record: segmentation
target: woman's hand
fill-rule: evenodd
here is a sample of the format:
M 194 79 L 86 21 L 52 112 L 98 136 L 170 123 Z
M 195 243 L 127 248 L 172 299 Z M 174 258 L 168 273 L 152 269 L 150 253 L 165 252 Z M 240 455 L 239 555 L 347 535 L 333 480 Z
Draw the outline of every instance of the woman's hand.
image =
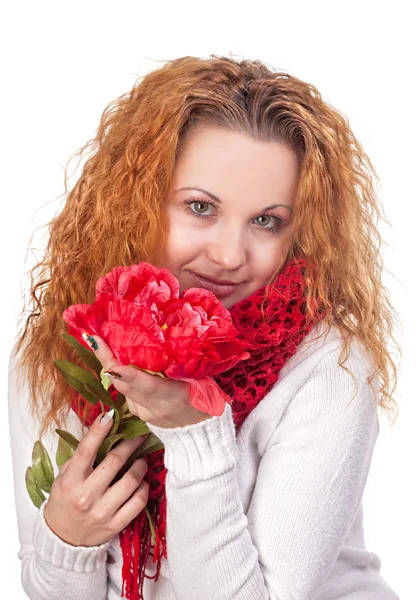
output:
M 74 546 L 95 546 L 107 542 L 121 531 L 144 509 L 148 502 L 149 484 L 143 479 L 147 471 L 147 464 L 144 458 L 136 459 L 121 479 L 110 486 L 110 484 L 131 455 L 145 440 L 149 434 L 145 434 L 132 439 L 122 441 L 110 451 L 100 464 L 93 470 L 93 465 L 99 448 L 112 426 L 113 420 L 104 426 L 100 424 L 100 415 L 82 439 L 72 457 L 63 464 L 52 486 L 50 494 L 44 510 L 44 515 L 47 523 L 54 533 L 64 541 Z
M 84 339 L 88 342 L 98 359 L 106 370 L 121 375 L 119 379 L 111 376 L 113 386 L 125 396 L 128 407 L 131 413 L 145 422 L 164 428 L 180 427 L 201 422 L 211 418 L 212 414 L 200 411 L 191 405 L 190 398 L 190 384 L 186 381 L 169 379 L 147 373 L 132 366 L 122 365 L 118 363 L 111 350 L 104 340 L 97 335 L 89 336 L 90 340 L 83 335 Z M 90 343 L 92 338 L 96 344 Z

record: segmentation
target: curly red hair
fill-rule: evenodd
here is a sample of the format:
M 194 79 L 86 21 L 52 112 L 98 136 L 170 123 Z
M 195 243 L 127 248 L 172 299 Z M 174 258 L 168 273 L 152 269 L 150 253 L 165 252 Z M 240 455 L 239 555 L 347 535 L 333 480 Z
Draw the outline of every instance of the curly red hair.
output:
M 55 369 L 53 361 L 59 358 L 80 364 L 79 358 L 61 336 L 66 327 L 62 317 L 63 310 L 73 303 L 90 303 L 95 299 L 95 281 L 116 266 L 146 261 L 160 266 L 169 228 L 164 205 L 170 190 L 175 161 L 194 126 L 214 125 L 251 136 L 262 141 L 286 141 L 297 151 L 301 161 L 301 173 L 296 197 L 291 247 L 288 258 L 301 257 L 307 259 L 308 307 L 310 298 L 318 297 L 328 309 L 327 324 L 336 324 L 342 332 L 344 343 L 338 362 L 347 360 L 350 340 L 355 335 L 372 353 L 381 384 L 379 404 L 383 410 L 396 412 L 397 404 L 392 396 L 397 382 L 397 370 L 388 347 L 389 339 L 394 340 L 393 329 L 396 313 L 382 282 L 382 260 L 379 252 L 382 240 L 377 227 L 378 217 L 388 223 L 374 190 L 375 170 L 344 116 L 326 102 L 315 87 L 285 72 L 278 72 L 257 60 L 240 60 L 212 55 L 207 59 L 188 56 L 172 60 L 136 81 L 132 90 L 114 100 L 105 108 L 95 137 L 70 157 L 65 169 L 65 204 L 61 212 L 48 223 L 49 237 L 44 257 L 30 270 L 29 315 L 18 335 L 17 352 L 24 346 L 18 365 L 30 386 L 32 415 L 41 418 L 41 437 L 54 422 L 60 426 L 71 405 L 73 391 Z M 67 189 L 67 169 L 74 155 L 82 159 L 84 153 L 88 154 L 79 178 L 71 191 Z M 313 264 L 319 266 L 313 278 Z M 26 300 L 20 318 L 26 311 Z

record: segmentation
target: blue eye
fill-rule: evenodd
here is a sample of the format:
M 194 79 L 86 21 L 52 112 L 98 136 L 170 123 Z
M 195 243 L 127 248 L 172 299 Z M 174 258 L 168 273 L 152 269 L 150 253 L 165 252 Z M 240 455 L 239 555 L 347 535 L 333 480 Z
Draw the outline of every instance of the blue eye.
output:
M 197 198 L 192 197 L 183 201 L 187 206 L 186 211 L 194 216 L 194 217 L 199 218 L 208 219 L 213 217 L 215 215 L 206 215 L 199 212 L 195 212 L 191 207 L 191 205 L 196 204 L 212 206 L 212 207 L 217 208 L 215 204 L 209 201 L 204 201 Z M 284 221 L 285 220 L 275 215 L 263 214 L 256 218 L 258 219 L 261 217 L 268 217 L 272 219 L 276 220 L 276 225 L 273 227 L 266 228 L 268 227 L 259 226 L 265 231 L 271 233 L 277 233 Z M 205 212 L 205 210 L 202 211 Z

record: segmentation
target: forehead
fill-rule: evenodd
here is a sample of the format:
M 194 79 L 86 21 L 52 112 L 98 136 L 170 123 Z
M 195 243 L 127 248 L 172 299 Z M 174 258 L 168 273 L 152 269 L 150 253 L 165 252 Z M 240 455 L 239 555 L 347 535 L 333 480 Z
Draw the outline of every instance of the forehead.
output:
M 273 141 L 267 142 L 256 140 L 245 134 L 214 127 L 204 127 L 192 132 L 185 141 L 181 152 L 176 162 L 174 173 L 173 190 L 188 186 L 194 186 L 209 190 L 225 201 L 239 197 L 242 201 L 246 199 L 254 201 L 256 199 L 265 205 L 283 199 L 290 203 L 296 190 L 299 173 L 299 161 L 297 153 L 291 146 L 283 142 Z

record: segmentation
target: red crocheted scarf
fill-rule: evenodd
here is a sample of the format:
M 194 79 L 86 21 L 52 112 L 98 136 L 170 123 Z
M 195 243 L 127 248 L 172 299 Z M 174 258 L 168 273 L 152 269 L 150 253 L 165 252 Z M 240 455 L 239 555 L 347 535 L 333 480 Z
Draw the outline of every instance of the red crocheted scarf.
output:
M 240 362 L 233 368 L 215 377 L 216 384 L 232 398 L 232 413 L 237 435 L 245 418 L 270 390 L 277 380 L 281 369 L 289 357 L 295 353 L 298 345 L 321 317 L 317 307 L 314 320 L 309 320 L 306 313 L 305 280 L 302 272 L 307 263 L 302 259 L 295 259 L 286 263 L 268 290 L 268 298 L 265 302 L 266 285 L 252 295 L 236 303 L 230 310 L 234 325 L 239 330 L 239 337 L 249 340 L 256 349 L 252 351 L 249 359 Z M 162 557 L 167 558 L 166 537 L 166 505 L 165 482 L 167 472 L 164 462 L 164 448 L 147 456 L 148 469 L 145 478 L 149 485 L 149 496 L 148 505 L 155 527 L 156 543 L 152 547 L 151 532 L 146 514 L 143 510 L 119 535 L 123 560 L 121 596 L 131 600 L 143 600 L 143 588 L 144 578 L 158 580 Z M 77 394 L 72 405 L 73 410 L 80 416 L 87 402 Z M 156 573 L 152 576 L 145 574 L 146 563 L 152 550 L 153 562 L 157 562 Z M 89 427 L 100 411 L 100 406 L 93 406 L 85 423 Z

